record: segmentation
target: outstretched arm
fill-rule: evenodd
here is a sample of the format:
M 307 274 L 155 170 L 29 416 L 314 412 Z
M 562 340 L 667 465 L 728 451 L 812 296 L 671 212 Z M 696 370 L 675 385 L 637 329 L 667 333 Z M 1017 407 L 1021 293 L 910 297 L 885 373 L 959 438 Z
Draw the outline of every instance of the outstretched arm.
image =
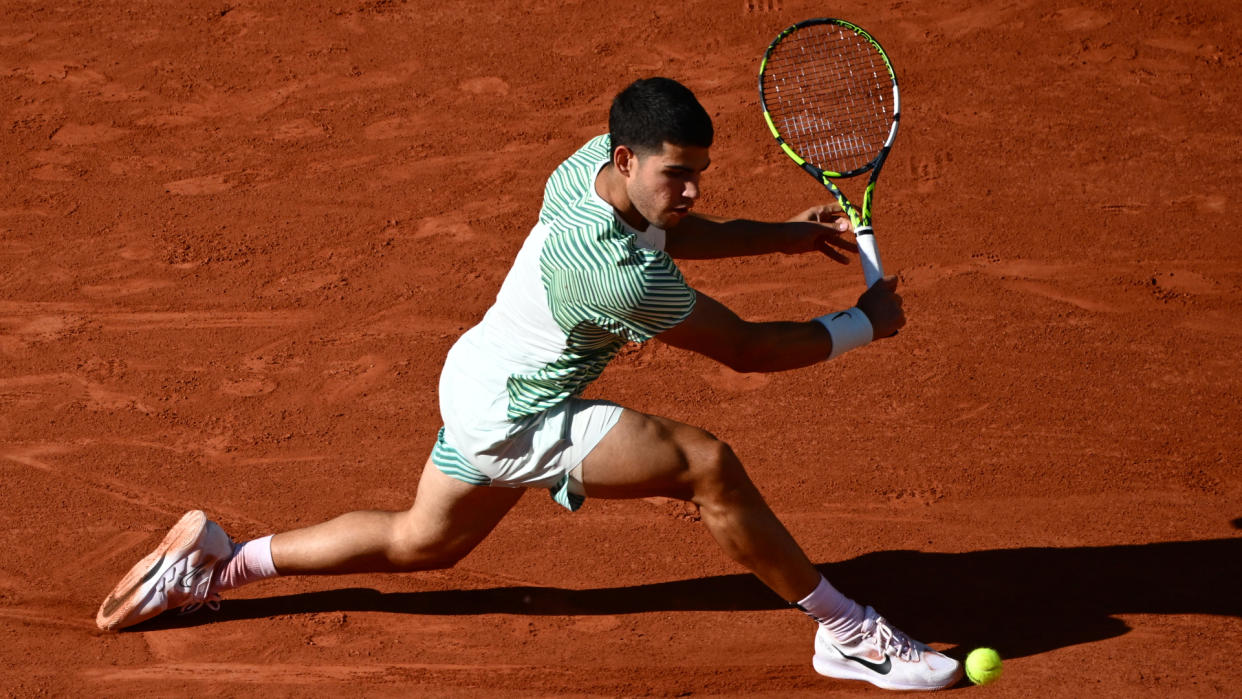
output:
M 805 367 L 841 353 L 843 347 L 834 348 L 834 340 L 849 342 L 851 338 L 839 337 L 823 322 L 816 320 L 801 322 L 747 322 L 721 303 L 703 293 L 698 293 L 695 308 L 688 317 L 676 326 L 658 335 L 658 339 L 670 345 L 705 355 L 739 372 L 773 372 Z M 897 277 L 885 277 L 860 296 L 857 307 L 848 312 L 865 314 L 875 338 L 890 337 L 905 324 L 901 298 L 896 292 Z
M 858 248 L 843 236 L 849 229 L 849 220 L 836 204 L 813 207 L 784 222 L 761 222 L 742 219 L 730 219 L 704 214 L 691 214 L 667 232 L 666 252 L 675 258 L 686 259 L 708 259 L 776 253 L 795 254 L 818 251 L 843 264 L 850 261 L 842 251 L 856 253 Z

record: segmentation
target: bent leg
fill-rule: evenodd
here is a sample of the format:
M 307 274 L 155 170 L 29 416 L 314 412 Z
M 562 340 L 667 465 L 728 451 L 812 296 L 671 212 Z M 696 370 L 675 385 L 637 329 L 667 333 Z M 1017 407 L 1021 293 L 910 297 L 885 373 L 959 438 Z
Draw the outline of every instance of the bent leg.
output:
M 467 554 L 485 538 L 525 492 L 521 489 L 469 485 L 443 474 L 429 459 L 424 467 L 413 506 L 406 512 L 360 511 L 348 513 L 323 523 L 275 535 L 271 542 L 272 560 L 281 575 L 300 575 L 414 571 L 450 567 Z
M 821 576 L 763 498 L 728 445 L 703 430 L 677 421 L 626 410 L 613 428 L 582 463 L 581 479 L 588 498 L 635 498 L 662 496 L 691 501 L 698 505 L 704 524 L 728 555 L 747 568 L 787 601 L 796 602 L 814 591 Z

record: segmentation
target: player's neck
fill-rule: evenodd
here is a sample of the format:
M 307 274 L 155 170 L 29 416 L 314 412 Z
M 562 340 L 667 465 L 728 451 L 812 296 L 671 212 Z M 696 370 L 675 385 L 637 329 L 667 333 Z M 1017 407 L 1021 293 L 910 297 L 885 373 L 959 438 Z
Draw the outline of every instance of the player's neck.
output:
M 645 231 L 650 223 L 637 211 L 629 198 L 625 185 L 625 179 L 616 169 L 614 165 L 610 163 L 602 168 L 597 175 L 594 184 L 596 191 L 604 201 L 610 204 L 625 223 L 638 231 Z

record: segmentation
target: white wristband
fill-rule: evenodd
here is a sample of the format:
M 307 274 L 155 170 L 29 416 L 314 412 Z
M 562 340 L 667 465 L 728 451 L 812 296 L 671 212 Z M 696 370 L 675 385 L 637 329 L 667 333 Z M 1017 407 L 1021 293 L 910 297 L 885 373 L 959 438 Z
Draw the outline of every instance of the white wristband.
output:
M 835 358 L 853 349 L 869 344 L 873 339 L 873 328 L 866 314 L 857 307 L 814 318 L 819 322 L 829 331 L 832 339 L 832 348 L 829 359 Z

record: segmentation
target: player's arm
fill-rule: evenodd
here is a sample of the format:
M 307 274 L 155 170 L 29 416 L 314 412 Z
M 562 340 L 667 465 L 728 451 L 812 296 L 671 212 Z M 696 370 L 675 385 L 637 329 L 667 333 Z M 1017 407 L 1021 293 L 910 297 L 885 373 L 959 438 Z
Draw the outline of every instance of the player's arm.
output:
M 900 295 L 896 294 L 896 277 L 887 277 L 862 294 L 855 308 L 804 322 L 747 322 L 721 303 L 702 293 L 698 293 L 694 310 L 682 322 L 657 336 L 661 342 L 707 356 L 739 372 L 776 372 L 809 366 L 866 343 L 875 338 L 890 337 L 905 324 Z M 866 337 L 860 337 L 859 314 L 865 317 Z
M 708 259 L 777 253 L 794 254 L 818 251 L 843 264 L 850 262 L 842 251 L 856 253 L 858 247 L 844 237 L 849 229 L 849 220 L 837 204 L 815 206 L 784 222 L 763 222 L 741 219 L 733 219 L 698 213 L 691 214 L 667 232 L 665 251 L 673 257 L 683 259 Z

